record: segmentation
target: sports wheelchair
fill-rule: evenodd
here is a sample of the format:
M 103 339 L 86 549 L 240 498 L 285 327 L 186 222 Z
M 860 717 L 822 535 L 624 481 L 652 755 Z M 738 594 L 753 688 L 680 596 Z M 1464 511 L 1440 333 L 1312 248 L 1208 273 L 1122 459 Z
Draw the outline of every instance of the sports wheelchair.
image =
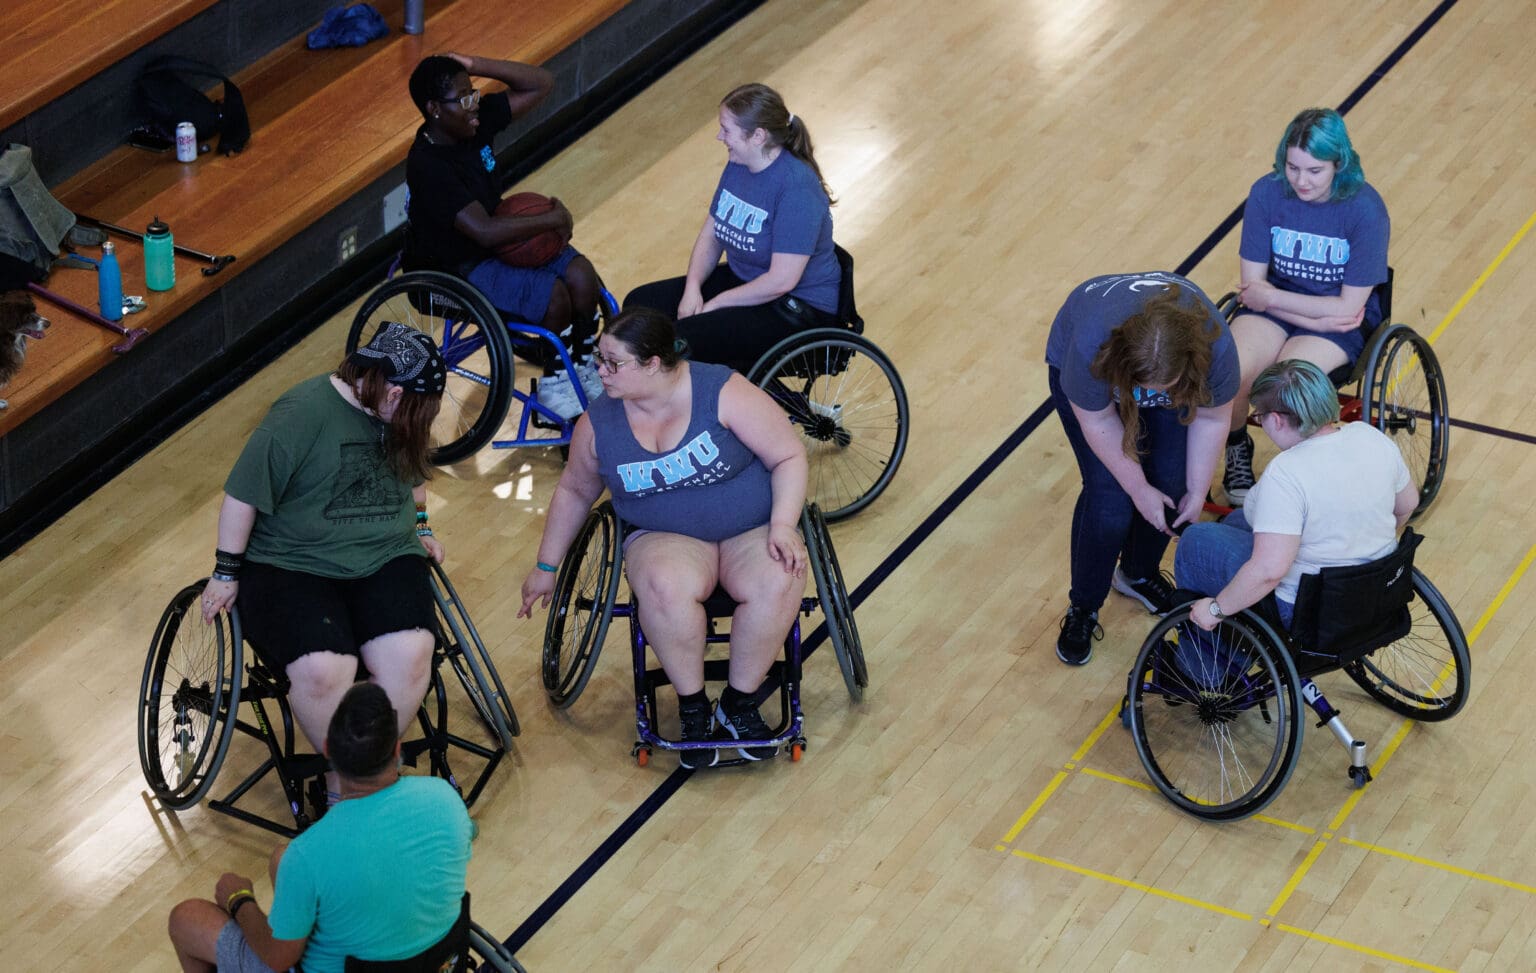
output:
M 1367 335 L 1364 349 L 1353 365 L 1343 365 L 1327 376 L 1340 391 L 1340 409 L 1342 422 L 1365 421 L 1383 432 L 1399 446 L 1421 498 L 1411 517 L 1415 519 L 1424 514 L 1436 497 L 1444 479 L 1449 449 L 1449 416 L 1444 374 L 1431 344 L 1406 324 L 1391 323 L 1392 268 L 1388 267 L 1388 280 L 1375 288 L 1382 314 L 1381 322 Z M 1229 292 L 1216 303 L 1230 325 L 1240 304 L 1236 292 Z M 1353 386 L 1352 394 L 1343 390 Z
M 1371 780 L 1364 741 L 1356 739 L 1311 677 L 1340 668 L 1373 699 L 1402 716 L 1428 723 L 1448 719 L 1463 708 L 1469 691 L 1470 665 L 1467 642 L 1457 617 L 1439 592 L 1412 563 L 1420 537 L 1409 529 L 1392 555 L 1358 566 L 1328 568 L 1302 578 L 1290 630 L 1281 625 L 1271 596 L 1253 608 L 1223 618 L 1210 633 L 1190 621 L 1190 600 L 1161 619 L 1144 641 L 1131 672 L 1121 713 L 1145 769 L 1158 789 L 1181 810 L 1210 821 L 1236 820 L 1257 813 L 1279 794 L 1299 760 L 1304 701 L 1350 752 L 1349 780 L 1359 788 Z
M 459 918 L 442 939 L 414 957 L 392 961 L 369 961 L 347 956 L 344 962 L 344 973 L 472 973 L 479 970 L 492 970 L 498 973 L 525 973 L 524 969 L 505 945 L 470 918 L 470 895 L 467 891 L 463 897 Z
M 206 578 L 182 589 L 164 610 L 148 650 L 139 693 L 138 749 L 141 768 L 154 796 L 168 809 L 180 811 L 195 805 L 210 791 L 237 731 L 264 743 L 269 756 L 223 798 L 209 801 L 210 808 L 287 837 L 295 836 L 325 812 L 326 798 L 323 777 L 328 765 L 321 755 L 297 752 L 286 676 L 269 668 L 255 653 L 246 656 L 238 611 L 233 607 L 210 624 L 202 622 L 200 599 Z M 417 714 L 423 737 L 402 742 L 402 757 L 411 766 L 425 753 L 432 773 L 450 781 L 471 806 L 521 730 L 504 685 L 447 575 L 434 562 L 431 579 L 437 617 L 430 687 Z M 491 739 L 489 746 L 457 735 L 447 730 L 448 703 L 441 667 L 448 663 Z M 237 805 L 243 796 L 268 774 L 276 774 L 294 821 L 292 827 Z M 466 794 L 449 766 L 448 748 L 463 750 L 485 762 Z M 249 704 L 255 723 L 249 723 L 238 716 L 241 703 Z M 268 702 L 276 705 L 280 729 L 268 718 Z
M 648 668 L 645 635 L 641 629 L 637 602 L 619 600 L 624 529 L 609 501 L 602 502 L 588 516 L 559 568 L 547 619 L 542 660 L 543 685 L 552 704 L 563 709 L 575 703 L 591 676 L 612 618 L 628 618 L 633 659 L 638 739 L 631 750 L 641 767 L 647 765 L 653 749 L 676 750 L 717 748 L 719 743 L 684 743 L 664 738 L 657 733 L 657 687 L 670 684 L 664 670 Z M 842 574 L 821 510 L 810 502 L 802 512 L 801 527 L 818 596 L 802 598 L 800 614 L 808 616 L 820 607 L 850 698 L 860 702 L 868 682 L 867 666 Z M 798 616 L 785 639 L 785 659 L 775 662 L 756 703 L 777 691 L 780 698 L 780 720 L 766 741 L 732 741 L 732 746 L 786 746 L 791 760 L 798 762 L 806 745 L 799 694 L 802 654 Z M 716 621 L 730 618 L 736 604 L 719 588 L 705 603 L 709 644 L 729 643 L 729 634 L 715 631 Z M 728 659 L 714 658 L 705 660 L 705 681 L 724 681 L 728 674 Z M 717 766 L 743 762 L 723 758 Z
M 829 522 L 852 515 L 873 501 L 888 485 L 904 456 L 908 433 L 908 404 L 904 385 L 887 355 L 862 335 L 863 321 L 856 310 L 853 288 L 853 258 L 839 246 L 835 249 L 842 271 L 838 318 L 842 326 L 804 330 L 777 343 L 750 370 L 748 379 L 768 391 L 801 433 L 809 458 L 808 498 L 820 503 Z M 450 371 L 443 403 L 433 430 L 432 462 L 443 465 L 464 459 L 484 446 L 502 426 L 513 397 L 523 404 L 515 438 L 490 442 L 493 448 L 568 445 L 575 420 L 564 420 L 537 401 L 536 394 L 515 388 L 513 353 L 536 346 L 556 352 L 584 406 L 588 404 L 568 350 L 548 329 L 504 318 L 476 288 L 460 278 L 432 271 L 415 271 L 391 277 L 364 300 L 351 326 L 346 345 L 348 352 L 367 342 L 385 321 L 400 321 L 434 336 Z M 599 303 L 607 316 L 618 311 L 612 295 L 603 289 Z M 550 436 L 535 435 L 530 426 L 554 427 Z

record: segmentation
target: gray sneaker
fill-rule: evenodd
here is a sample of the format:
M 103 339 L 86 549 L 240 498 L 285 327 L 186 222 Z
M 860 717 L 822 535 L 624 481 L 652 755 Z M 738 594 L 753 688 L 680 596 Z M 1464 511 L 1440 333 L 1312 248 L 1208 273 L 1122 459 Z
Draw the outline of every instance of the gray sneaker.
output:
M 1254 444 L 1252 438 L 1245 432 L 1242 442 L 1225 447 L 1225 470 L 1223 478 L 1223 488 L 1232 506 L 1242 506 L 1249 491 L 1255 483 L 1255 479 L 1252 468 L 1254 452 Z
M 604 387 L 595 367 L 590 361 L 578 361 L 574 366 L 581 386 L 587 397 L 589 404 L 604 395 Z
M 562 372 L 554 375 L 546 376 L 538 381 L 536 396 L 538 403 L 564 419 L 572 419 L 580 415 L 584 410 L 567 374 Z

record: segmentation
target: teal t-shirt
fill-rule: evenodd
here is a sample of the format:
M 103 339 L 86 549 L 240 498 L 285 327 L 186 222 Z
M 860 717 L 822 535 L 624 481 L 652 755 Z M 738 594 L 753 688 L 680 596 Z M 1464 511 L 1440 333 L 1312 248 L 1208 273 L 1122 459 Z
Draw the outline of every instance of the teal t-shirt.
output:
M 225 492 L 259 511 L 245 554 L 249 560 L 330 578 L 369 577 L 390 560 L 406 554 L 424 555 L 416 534 L 412 485 L 401 480 L 387 464 L 383 441 L 385 424 L 349 404 L 324 375 L 298 384 L 278 399 L 252 434 L 225 483 Z
M 347 954 L 376 961 L 413 957 L 443 937 L 459 916 L 471 846 L 471 823 L 462 799 L 446 781 L 433 777 L 406 777 L 369 796 L 340 802 L 290 844 L 280 862 L 269 921 L 274 937 L 289 940 L 309 938 L 300 963 L 305 973 L 342 973 Z

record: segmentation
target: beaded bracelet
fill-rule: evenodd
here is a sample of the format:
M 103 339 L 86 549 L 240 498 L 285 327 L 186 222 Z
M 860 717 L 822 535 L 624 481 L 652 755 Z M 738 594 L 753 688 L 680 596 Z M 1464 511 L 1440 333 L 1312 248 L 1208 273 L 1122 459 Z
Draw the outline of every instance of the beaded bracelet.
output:
M 418 526 L 416 532 L 418 537 L 426 537 L 433 536 L 433 531 L 430 527 L 424 526 Z

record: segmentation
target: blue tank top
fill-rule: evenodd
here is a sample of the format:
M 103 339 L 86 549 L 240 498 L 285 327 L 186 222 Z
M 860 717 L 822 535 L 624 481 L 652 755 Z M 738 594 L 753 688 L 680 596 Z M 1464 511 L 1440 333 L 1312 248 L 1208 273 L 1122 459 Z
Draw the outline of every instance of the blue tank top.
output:
M 690 423 L 678 446 L 662 454 L 642 448 L 632 432 L 622 402 L 604 397 L 595 401 L 588 412 L 600 474 L 609 491 L 619 518 L 638 528 L 680 534 L 715 543 L 768 523 L 772 504 L 770 474 L 755 455 L 718 419 L 719 392 L 734 372 L 726 366 L 693 362 L 687 364 L 692 382 Z

